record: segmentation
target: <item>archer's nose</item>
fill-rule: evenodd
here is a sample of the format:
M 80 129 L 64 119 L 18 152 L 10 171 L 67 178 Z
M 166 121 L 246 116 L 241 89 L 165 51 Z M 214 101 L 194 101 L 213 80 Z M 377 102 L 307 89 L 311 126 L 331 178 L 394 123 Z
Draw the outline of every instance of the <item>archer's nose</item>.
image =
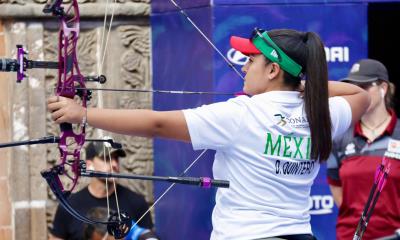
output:
M 246 74 L 247 74 L 249 62 L 248 60 L 245 65 L 241 68 L 241 71 Z

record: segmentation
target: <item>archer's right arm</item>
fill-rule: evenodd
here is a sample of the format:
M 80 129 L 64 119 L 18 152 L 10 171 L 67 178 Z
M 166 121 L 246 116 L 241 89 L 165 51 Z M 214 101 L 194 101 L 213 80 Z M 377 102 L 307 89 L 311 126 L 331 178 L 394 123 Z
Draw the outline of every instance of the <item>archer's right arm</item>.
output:
M 329 93 L 329 97 L 339 96 L 344 98 L 349 104 L 352 112 L 352 126 L 361 119 L 361 117 L 370 105 L 370 98 L 368 93 L 364 90 L 356 85 L 342 82 L 334 81 L 329 81 L 328 86 Z

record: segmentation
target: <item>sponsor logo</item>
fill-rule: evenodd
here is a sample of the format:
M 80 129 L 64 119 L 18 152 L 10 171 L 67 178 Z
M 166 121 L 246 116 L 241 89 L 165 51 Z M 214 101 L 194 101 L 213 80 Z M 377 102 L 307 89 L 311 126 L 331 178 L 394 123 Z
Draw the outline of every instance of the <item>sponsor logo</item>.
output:
M 354 73 L 359 72 L 360 66 L 360 64 L 358 63 L 355 64 L 354 63 L 350 71 L 352 73 Z
M 273 49 L 270 54 L 272 57 L 277 58 L 278 58 L 278 55 L 275 49 Z
M 391 158 L 400 160 L 400 140 L 390 139 L 388 145 L 387 151 L 385 152 L 385 156 Z
M 334 46 L 330 47 L 324 47 L 326 55 L 326 58 L 327 62 L 349 62 L 349 47 L 343 46 Z
M 312 195 L 311 198 L 310 214 L 315 215 L 321 215 L 330 214 L 333 212 L 334 202 L 333 197 L 330 195 Z
M 248 60 L 248 57 L 240 52 L 235 50 L 235 49 L 232 48 L 228 51 L 227 56 L 228 60 L 233 63 L 241 66 L 245 65 Z
M 395 153 L 400 154 L 400 140 L 398 140 L 390 139 L 388 145 L 388 151 L 391 152 Z
M 287 124 L 288 124 L 293 127 L 298 128 L 308 128 L 309 126 L 308 120 L 303 116 L 295 117 L 288 118 L 279 113 L 280 114 L 274 114 L 274 118 L 275 116 L 277 118 L 277 122 L 276 125 L 280 126 L 284 126 Z
M 353 143 L 349 143 L 346 147 L 345 151 L 345 155 L 348 155 L 356 153 L 355 146 L 355 144 Z
M 285 126 L 287 123 L 287 121 L 286 121 L 284 116 L 281 114 L 275 114 L 274 116 L 279 118 L 278 123 L 275 125 L 281 126 Z

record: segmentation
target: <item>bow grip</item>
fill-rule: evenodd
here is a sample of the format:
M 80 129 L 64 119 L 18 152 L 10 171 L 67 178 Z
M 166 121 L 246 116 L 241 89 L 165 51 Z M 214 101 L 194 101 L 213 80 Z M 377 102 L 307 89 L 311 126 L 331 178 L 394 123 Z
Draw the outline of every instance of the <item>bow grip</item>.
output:
M 71 132 L 73 131 L 72 124 L 68 123 L 62 123 L 61 122 L 60 127 L 61 132 Z

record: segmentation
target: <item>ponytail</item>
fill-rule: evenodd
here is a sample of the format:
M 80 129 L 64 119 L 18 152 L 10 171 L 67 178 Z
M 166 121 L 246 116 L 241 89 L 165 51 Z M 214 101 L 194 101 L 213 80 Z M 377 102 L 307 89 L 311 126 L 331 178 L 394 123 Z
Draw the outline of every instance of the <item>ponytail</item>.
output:
M 304 100 L 305 111 L 309 125 L 311 138 L 311 159 L 316 159 L 320 161 L 324 161 L 328 159 L 332 148 L 331 123 L 329 108 L 328 93 L 328 74 L 326 58 L 323 44 L 318 35 L 312 32 L 305 33 L 293 30 L 284 29 L 268 31 L 268 33 L 272 40 L 292 59 L 302 66 L 302 72 L 305 77 Z M 294 89 L 300 87 L 301 77 L 291 75 L 285 71 L 284 76 L 285 84 L 293 87 Z
M 331 127 L 331 123 L 328 98 L 329 97 L 328 90 L 328 75 L 326 58 L 323 44 L 318 35 L 311 32 L 306 33 L 307 39 L 306 43 L 308 52 L 306 67 L 307 71 L 305 72 L 306 77 L 304 95 L 305 109 L 309 123 L 312 144 L 311 149 L 311 159 L 319 159 L 322 161 L 326 160 L 329 156 L 332 148 Z

